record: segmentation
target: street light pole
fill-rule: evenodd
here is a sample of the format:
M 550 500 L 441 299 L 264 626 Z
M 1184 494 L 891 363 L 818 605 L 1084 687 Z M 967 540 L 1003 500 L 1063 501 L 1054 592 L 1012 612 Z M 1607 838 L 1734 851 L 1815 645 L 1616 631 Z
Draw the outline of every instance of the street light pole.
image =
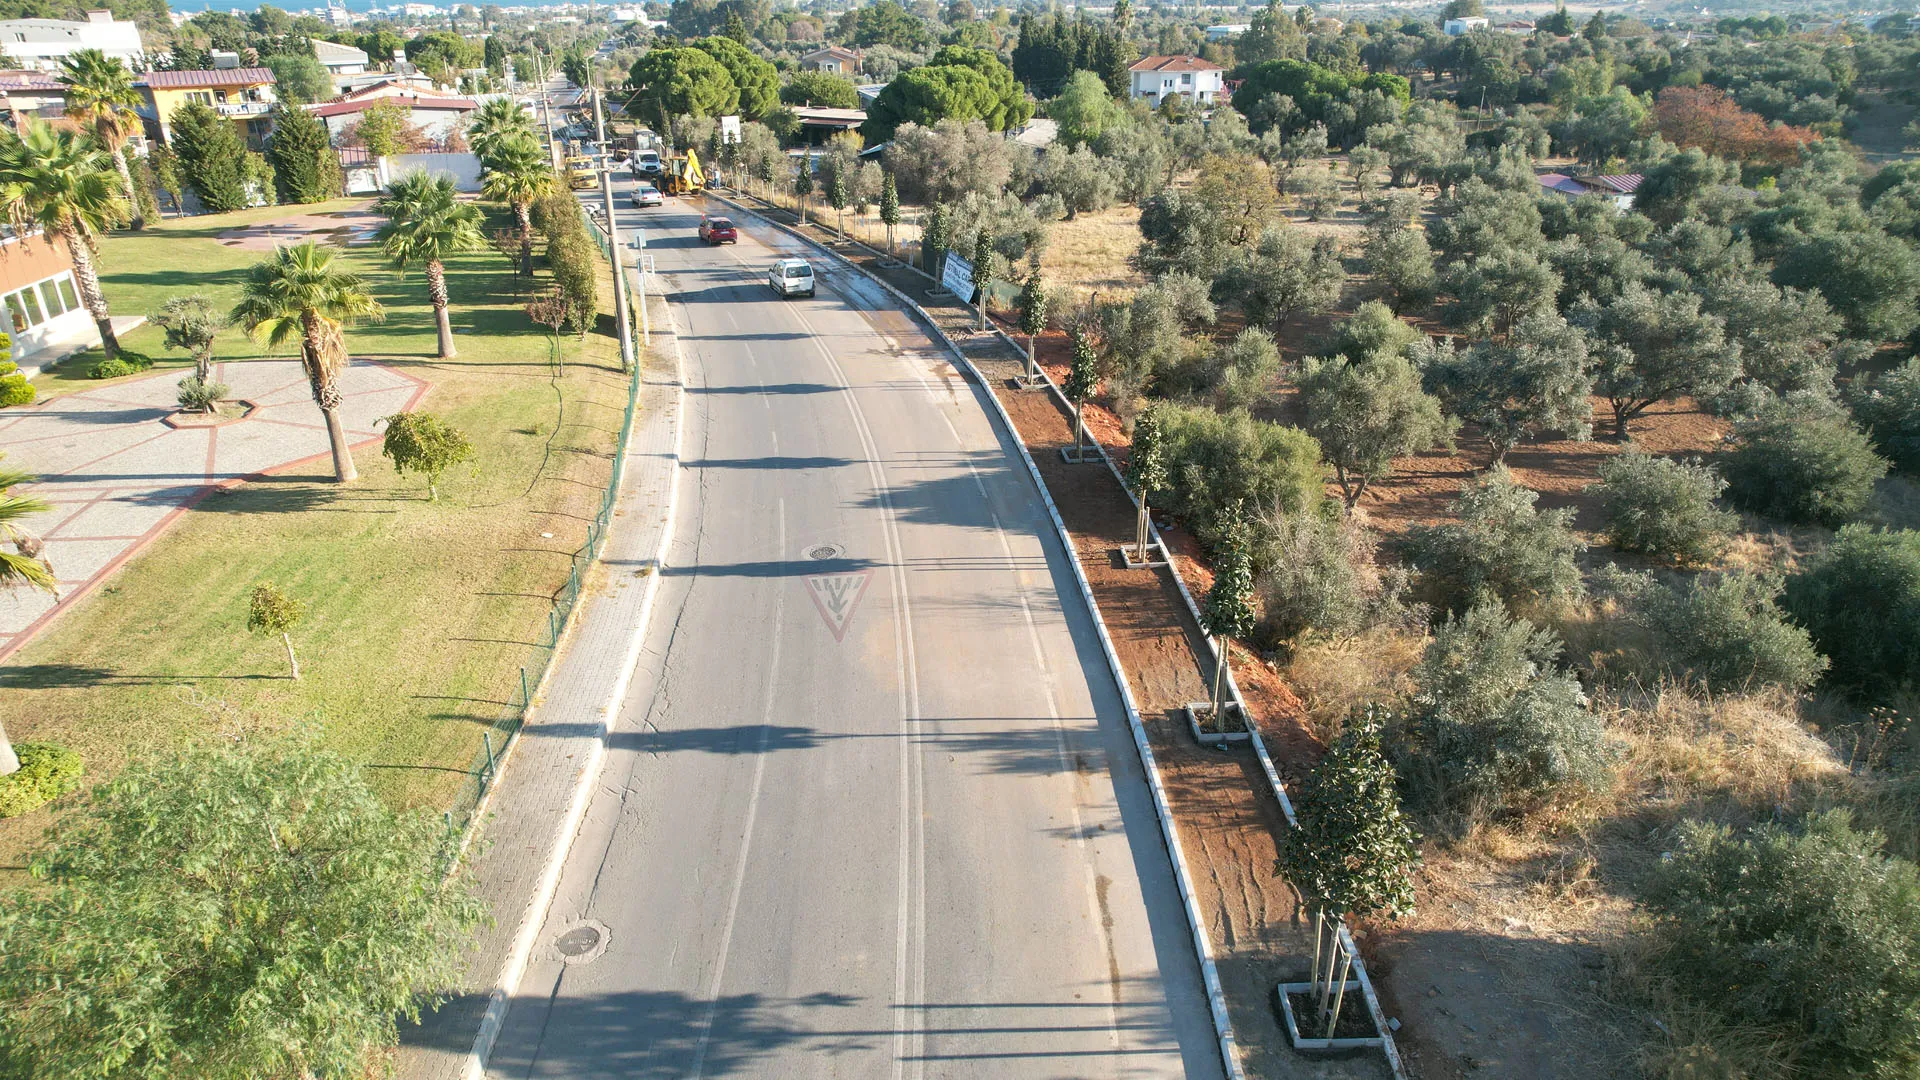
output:
M 606 215 L 609 250 L 614 282 L 614 296 L 623 372 L 634 371 L 635 358 L 629 314 L 625 276 L 612 182 L 611 155 L 607 141 L 600 93 L 596 88 L 593 92 L 596 132 L 602 155 L 600 174 Z
M 539 82 L 539 90 L 552 167 L 558 171 L 562 164 L 557 141 L 554 134 L 549 95 L 543 55 L 535 50 L 533 57 Z

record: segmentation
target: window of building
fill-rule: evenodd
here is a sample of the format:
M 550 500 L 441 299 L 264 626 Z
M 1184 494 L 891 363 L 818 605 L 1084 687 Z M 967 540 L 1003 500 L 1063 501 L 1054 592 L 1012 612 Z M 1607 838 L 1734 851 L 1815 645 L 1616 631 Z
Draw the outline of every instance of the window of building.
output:
M 52 318 L 79 308 L 76 291 L 70 272 L 56 276 L 4 295 L 4 302 L 13 330 L 17 333 L 40 325 Z

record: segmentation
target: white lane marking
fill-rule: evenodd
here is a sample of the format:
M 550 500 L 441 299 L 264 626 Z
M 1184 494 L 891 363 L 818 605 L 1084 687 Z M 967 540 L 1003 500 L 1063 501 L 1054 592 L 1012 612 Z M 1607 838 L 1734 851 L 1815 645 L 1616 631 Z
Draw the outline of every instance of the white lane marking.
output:
M 901 740 L 901 834 L 896 952 L 893 1078 L 901 1080 L 908 1056 L 914 1059 L 916 1079 L 925 1075 L 925 1040 L 922 1017 L 915 1006 L 925 1001 L 924 762 L 912 750 L 911 730 Z M 897 529 L 897 517 L 874 437 L 854 394 L 852 383 L 817 329 L 797 308 L 792 312 L 838 380 L 882 508 L 883 534 L 893 583 L 897 672 L 903 725 L 920 714 L 911 602 L 907 592 L 903 551 Z M 733 259 L 744 268 L 745 264 L 736 251 Z M 908 987 L 909 969 L 913 974 L 913 986 Z
M 770 729 L 776 697 L 775 682 L 779 659 L 785 593 L 776 591 L 776 597 L 767 674 L 767 690 L 759 741 L 755 755 L 755 767 L 726 918 L 691 1067 L 691 1080 L 700 1080 L 722 989 L 722 983 L 738 912 L 765 770 Z M 777 551 L 784 557 L 786 542 L 783 498 L 777 498 Z

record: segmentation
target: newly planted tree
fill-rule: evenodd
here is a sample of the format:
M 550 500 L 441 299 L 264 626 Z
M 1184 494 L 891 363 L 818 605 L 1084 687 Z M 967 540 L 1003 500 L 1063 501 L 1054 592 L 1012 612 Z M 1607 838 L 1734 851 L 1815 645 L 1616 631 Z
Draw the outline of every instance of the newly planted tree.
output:
M 972 284 L 976 293 L 979 319 L 979 330 L 984 332 L 987 324 L 987 310 L 991 287 L 995 279 L 995 253 L 988 230 L 982 226 L 977 235 L 973 249 Z
M 287 595 L 271 582 L 263 582 L 256 585 L 250 596 L 247 630 L 262 636 L 277 636 L 282 640 L 290 667 L 290 679 L 300 679 L 299 665 L 290 638 L 290 631 L 303 620 L 306 610 L 304 602 Z
M 455 356 L 449 309 L 450 302 L 443 259 L 458 253 L 482 250 L 486 245 L 479 208 L 459 201 L 451 176 L 412 172 L 392 183 L 375 208 L 390 219 L 376 234 L 386 254 L 399 271 L 419 263 L 424 266 L 437 325 L 439 358 L 448 359 Z
M 887 253 L 890 258 L 896 253 L 896 229 L 901 219 L 900 204 L 896 182 L 892 171 L 888 170 L 884 175 L 879 198 L 879 215 L 887 230 Z
M 444 472 L 451 466 L 473 459 L 475 448 L 463 433 L 429 412 L 396 413 L 383 419 L 387 428 L 381 452 L 394 463 L 397 472 L 404 475 L 411 471 L 423 474 L 427 477 L 430 501 L 437 501 L 437 485 Z
M 950 238 L 950 217 L 944 205 L 936 203 L 928 213 L 924 222 L 922 236 L 922 262 L 924 271 L 938 282 L 941 276 L 941 266 Z
M 1149 502 L 1153 492 L 1166 487 L 1170 481 L 1165 442 L 1159 405 L 1147 407 L 1136 419 L 1127 464 L 1127 479 L 1138 501 L 1138 513 L 1134 556 L 1137 562 L 1149 561 Z
M 255 338 L 276 349 L 297 338 L 300 343 L 302 362 L 316 402 L 326 421 L 337 482 L 346 483 L 358 477 L 339 411 L 343 399 L 337 382 L 348 361 L 343 329 L 358 320 L 384 318 L 384 311 L 358 275 L 335 264 L 336 254 L 309 240 L 297 245 L 277 247 L 272 257 L 254 264 L 242 285 L 241 298 L 228 317 Z
M 1035 340 L 1038 334 L 1045 331 L 1048 319 L 1049 297 L 1045 284 L 1039 272 L 1035 272 L 1029 275 L 1020 295 L 1020 330 L 1028 336 L 1028 372 L 1027 377 L 1030 382 L 1039 382 L 1039 377 Z
M 794 175 L 792 186 L 798 202 L 798 221 L 803 227 L 807 222 L 808 197 L 815 191 L 815 181 L 810 160 L 803 158 L 800 162 Z
M 69 254 L 80 296 L 98 328 L 107 360 L 114 359 L 120 351 L 95 263 L 96 237 L 128 213 L 110 156 L 90 135 L 23 118 L 18 131 L 0 132 L 0 208 L 15 227 L 38 227 L 61 242 Z
M 1085 459 L 1083 447 L 1085 430 L 1084 419 L 1084 403 L 1098 386 L 1097 355 L 1092 342 L 1083 328 L 1075 326 L 1070 332 L 1071 356 L 1069 371 L 1062 390 L 1074 404 L 1074 427 L 1075 443 L 1073 460 L 1079 462 Z
M 134 762 L 91 792 L 82 808 L 57 820 L 47 845 L 31 857 L 32 887 L 10 888 L 0 905 L 0 1043 L 11 1072 L 38 1077 L 344 1078 L 361 1076 L 396 1043 L 398 1018 L 413 1018 L 459 978 L 461 952 L 486 912 L 454 855 L 459 840 L 434 813 L 392 810 L 367 782 L 360 766 L 304 740 L 256 744 L 217 738 Z
M 1201 612 L 1200 622 L 1203 630 L 1215 639 L 1216 667 L 1213 684 L 1211 717 L 1217 731 L 1227 731 L 1224 709 L 1225 682 L 1232 639 L 1250 634 L 1254 627 L 1256 614 L 1253 605 L 1253 577 L 1248 527 L 1240 506 L 1236 504 L 1227 511 L 1221 527 L 1219 543 L 1214 554 L 1214 580 Z
M 1275 870 L 1302 894 L 1315 912 L 1314 1000 L 1326 1037 L 1335 1033 L 1351 958 L 1344 948 L 1340 933 L 1344 915 L 1402 917 L 1414 913 L 1413 871 L 1418 862 L 1416 837 L 1401 808 L 1395 772 L 1381 752 L 1381 726 L 1389 717 L 1374 705 L 1350 717 L 1338 739 L 1311 772 L 1298 801 L 1297 826 L 1283 835 Z
M 133 229 L 141 229 L 145 224 L 139 213 L 139 200 L 124 147 L 130 138 L 142 130 L 136 110 L 143 101 L 124 62 L 117 57 L 110 58 L 97 48 L 78 49 L 62 60 L 59 81 L 65 85 L 66 112 L 69 117 L 92 131 L 100 146 L 110 154 L 121 181 Z
M 226 318 L 205 294 L 195 293 L 185 296 L 169 298 L 160 311 L 149 315 L 149 321 L 165 330 L 165 347 L 191 353 L 195 363 L 195 376 L 204 383 L 210 380 L 214 343 L 219 331 L 226 327 Z

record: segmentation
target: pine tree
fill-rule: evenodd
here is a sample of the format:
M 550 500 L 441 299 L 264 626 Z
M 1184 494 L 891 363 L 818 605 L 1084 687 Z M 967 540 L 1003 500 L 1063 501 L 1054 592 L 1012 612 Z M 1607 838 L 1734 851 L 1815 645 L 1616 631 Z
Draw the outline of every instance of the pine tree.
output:
M 279 106 L 275 108 L 274 131 L 266 155 L 273 168 L 276 188 L 281 203 L 310 203 L 338 197 L 342 191 L 341 169 L 324 122 L 308 110 Z

